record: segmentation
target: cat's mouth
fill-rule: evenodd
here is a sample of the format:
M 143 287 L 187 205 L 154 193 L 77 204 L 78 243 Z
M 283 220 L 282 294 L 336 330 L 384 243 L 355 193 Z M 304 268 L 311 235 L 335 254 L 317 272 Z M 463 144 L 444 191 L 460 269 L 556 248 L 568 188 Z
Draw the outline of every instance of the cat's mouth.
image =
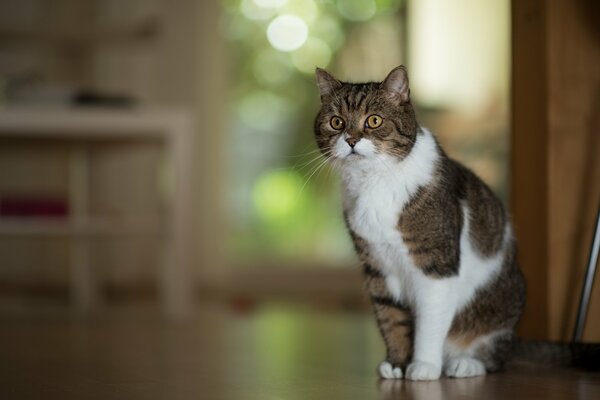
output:
M 349 159 L 364 158 L 365 156 L 365 155 L 358 153 L 356 150 L 352 149 L 351 152 L 344 158 Z

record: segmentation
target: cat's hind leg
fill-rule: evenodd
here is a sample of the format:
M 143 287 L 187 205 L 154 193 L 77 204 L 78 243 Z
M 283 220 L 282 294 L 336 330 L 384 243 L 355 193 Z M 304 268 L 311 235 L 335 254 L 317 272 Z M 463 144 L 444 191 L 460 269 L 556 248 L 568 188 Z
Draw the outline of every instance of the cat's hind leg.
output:
M 510 354 L 514 343 L 514 333 L 509 330 L 500 330 L 488 334 L 482 335 L 470 341 L 466 342 L 464 337 L 449 337 L 445 346 L 445 351 L 444 372 L 446 376 L 456 378 L 464 378 L 484 375 L 488 372 L 494 372 L 503 369 L 504 365 Z
M 504 369 L 506 363 L 509 359 L 513 351 L 516 338 L 513 330 L 502 330 L 494 333 L 478 347 L 475 350 L 475 356 L 482 360 L 488 372 L 496 372 Z

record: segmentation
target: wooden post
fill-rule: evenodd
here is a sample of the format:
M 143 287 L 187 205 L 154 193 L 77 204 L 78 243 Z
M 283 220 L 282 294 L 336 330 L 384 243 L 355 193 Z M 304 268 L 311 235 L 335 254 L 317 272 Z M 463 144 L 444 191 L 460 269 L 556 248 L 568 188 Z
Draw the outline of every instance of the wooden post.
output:
M 548 225 L 547 182 L 547 89 L 545 47 L 545 5 L 543 0 L 528 0 L 526 1 L 513 1 L 512 14 L 512 119 L 511 152 L 511 206 L 519 248 L 519 260 L 527 282 L 527 300 L 525 312 L 520 325 L 520 334 L 532 338 L 546 338 L 548 326 L 547 304 L 548 300 L 548 239 L 546 234 Z
M 532 338 L 569 339 L 572 331 L 587 253 L 593 228 L 595 212 L 600 195 L 600 71 L 600 17 L 595 2 L 566 2 L 550 0 L 512 0 L 512 59 L 511 205 L 520 250 L 519 259 L 527 280 L 528 296 L 526 310 L 520 326 L 520 335 Z M 600 321 L 588 324 L 588 340 L 600 339 Z M 592 295 L 590 315 L 600 307 L 600 294 L 597 289 Z

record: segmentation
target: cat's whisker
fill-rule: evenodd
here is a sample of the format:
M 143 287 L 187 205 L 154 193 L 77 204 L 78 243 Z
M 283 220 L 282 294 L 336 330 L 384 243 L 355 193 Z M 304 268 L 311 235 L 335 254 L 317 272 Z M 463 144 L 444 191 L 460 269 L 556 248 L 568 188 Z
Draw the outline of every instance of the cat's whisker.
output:
M 320 154 L 312 159 L 300 165 L 301 166 L 294 165 L 290 168 L 299 170 L 300 171 L 305 168 L 319 160 L 323 157 L 327 157 L 331 154 L 332 150 L 328 150 L 330 151 L 327 151 L 322 154 Z
M 342 165 L 341 166 L 342 162 L 343 161 L 336 157 L 334 157 L 331 165 L 330 174 L 332 170 L 337 172 L 341 171 Z
M 308 156 L 321 151 L 321 149 L 316 148 L 318 149 L 312 149 L 314 150 L 305 153 L 292 155 L 286 156 L 283 157 L 287 158 L 300 158 Z
M 318 155 L 310 160 L 305 162 L 298 166 L 297 163 L 290 166 L 286 166 L 275 168 L 269 169 L 272 171 L 291 171 L 296 170 L 298 173 L 307 168 L 309 168 L 309 174 L 316 163 L 320 162 L 323 158 L 331 154 L 333 150 L 329 149 Z M 317 151 L 321 151 L 319 148 Z
M 313 142 L 309 142 L 311 143 L 308 143 L 305 147 L 301 149 L 301 151 L 305 151 L 314 146 L 315 146 L 315 143 Z M 316 148 L 317 150 L 319 149 L 317 148 Z
M 331 157 L 324 157 L 326 158 L 322 158 L 319 163 L 315 164 L 313 164 L 306 175 L 311 175 L 324 165 Z
M 332 172 L 335 168 L 336 162 L 337 164 L 337 159 L 335 158 L 333 158 L 331 163 L 329 164 L 326 179 L 331 180 L 332 178 Z
M 303 185 L 300 190 L 298 194 L 298 196 L 300 196 L 310 180 L 318 170 L 319 170 L 333 157 L 331 156 L 329 157 L 328 157 L 319 164 L 313 171 Z
M 310 160 L 303 163 L 299 165 L 294 165 L 290 168 L 296 169 L 300 171 L 305 168 L 309 166 L 315 162 L 322 159 L 325 156 L 322 154 L 320 154 Z
M 330 173 L 331 169 L 330 168 L 331 164 L 330 163 L 326 163 L 320 170 L 315 178 L 318 179 L 323 169 L 328 169 Z M 331 160 L 334 157 L 329 157 L 326 161 L 326 162 Z

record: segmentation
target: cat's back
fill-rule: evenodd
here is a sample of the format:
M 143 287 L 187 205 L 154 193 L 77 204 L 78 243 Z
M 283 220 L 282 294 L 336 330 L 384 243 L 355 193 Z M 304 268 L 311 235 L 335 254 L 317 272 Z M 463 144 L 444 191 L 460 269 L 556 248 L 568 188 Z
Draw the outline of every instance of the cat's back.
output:
M 463 207 L 469 214 L 469 220 L 470 238 L 477 250 L 484 256 L 488 257 L 497 253 L 505 241 L 507 235 L 512 234 L 512 228 L 504 207 L 501 201 L 491 188 L 472 171 L 457 161 L 448 158 L 448 167 L 452 169 L 451 180 L 456 187 L 453 191 Z

